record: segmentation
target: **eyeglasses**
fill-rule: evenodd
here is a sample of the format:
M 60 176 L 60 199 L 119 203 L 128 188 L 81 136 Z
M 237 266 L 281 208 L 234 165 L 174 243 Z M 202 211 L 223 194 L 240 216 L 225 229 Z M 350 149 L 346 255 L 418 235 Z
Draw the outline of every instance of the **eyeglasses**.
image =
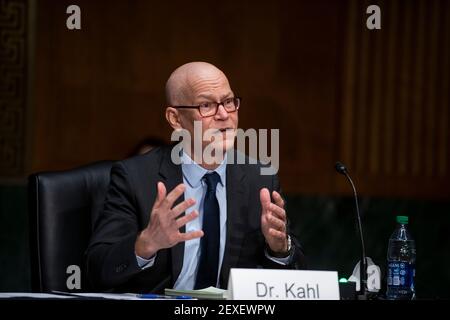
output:
M 180 109 L 197 109 L 202 117 L 209 117 L 213 116 L 217 114 L 219 105 L 222 105 L 227 112 L 229 113 L 237 111 L 239 109 L 242 98 L 240 97 L 234 97 L 232 98 L 228 98 L 223 101 L 218 103 L 216 102 L 209 102 L 203 103 L 199 105 L 193 106 L 172 106 L 173 108 Z

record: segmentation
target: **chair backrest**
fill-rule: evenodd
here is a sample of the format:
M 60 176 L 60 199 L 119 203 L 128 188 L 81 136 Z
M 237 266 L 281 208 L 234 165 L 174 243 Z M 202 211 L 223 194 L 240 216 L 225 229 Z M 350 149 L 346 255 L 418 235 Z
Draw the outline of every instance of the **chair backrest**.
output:
M 44 172 L 31 175 L 28 182 L 30 230 L 31 268 L 32 290 L 36 292 L 67 291 L 89 291 L 89 287 L 84 270 L 84 253 L 87 248 L 94 223 L 103 207 L 103 204 L 110 178 L 110 172 L 113 161 L 103 161 L 66 171 L 50 172 Z M 69 288 L 66 283 L 70 276 L 76 277 L 80 275 L 81 288 L 72 287 L 78 279 L 71 278 Z

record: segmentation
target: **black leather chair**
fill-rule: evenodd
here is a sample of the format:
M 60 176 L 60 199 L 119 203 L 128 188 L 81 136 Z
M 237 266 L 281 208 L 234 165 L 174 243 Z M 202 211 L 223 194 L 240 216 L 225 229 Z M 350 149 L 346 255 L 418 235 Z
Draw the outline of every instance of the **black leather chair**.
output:
M 30 176 L 28 181 L 30 228 L 31 272 L 32 290 L 36 292 L 67 291 L 89 291 L 89 285 L 84 272 L 84 253 L 87 248 L 93 226 L 103 206 L 104 199 L 110 179 L 110 171 L 113 161 L 104 161 L 65 171 L 38 173 Z M 66 284 L 68 278 L 74 271 L 67 273 L 67 268 L 72 265 L 78 266 L 81 271 L 81 288 L 68 288 Z

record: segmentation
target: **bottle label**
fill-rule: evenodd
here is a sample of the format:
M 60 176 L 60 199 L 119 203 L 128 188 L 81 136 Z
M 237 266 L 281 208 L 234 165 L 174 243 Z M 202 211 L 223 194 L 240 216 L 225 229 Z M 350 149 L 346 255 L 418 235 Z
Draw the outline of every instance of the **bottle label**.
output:
M 401 261 L 388 261 L 388 266 L 387 285 L 390 286 L 402 287 L 414 289 L 415 264 L 413 264 Z

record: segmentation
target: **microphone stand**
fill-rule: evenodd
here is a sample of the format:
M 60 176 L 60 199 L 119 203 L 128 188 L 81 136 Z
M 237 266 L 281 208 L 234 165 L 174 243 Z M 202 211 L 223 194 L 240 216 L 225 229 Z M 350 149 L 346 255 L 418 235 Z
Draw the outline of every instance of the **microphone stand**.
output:
M 361 245 L 361 250 L 360 273 L 360 289 L 357 293 L 357 300 L 368 300 L 367 281 L 367 263 L 365 251 L 365 247 L 361 221 L 358 201 L 356 189 L 352 180 L 349 175 L 346 167 L 341 163 L 337 162 L 335 167 L 337 171 L 345 176 L 352 186 L 357 216 L 359 233 L 360 237 Z

